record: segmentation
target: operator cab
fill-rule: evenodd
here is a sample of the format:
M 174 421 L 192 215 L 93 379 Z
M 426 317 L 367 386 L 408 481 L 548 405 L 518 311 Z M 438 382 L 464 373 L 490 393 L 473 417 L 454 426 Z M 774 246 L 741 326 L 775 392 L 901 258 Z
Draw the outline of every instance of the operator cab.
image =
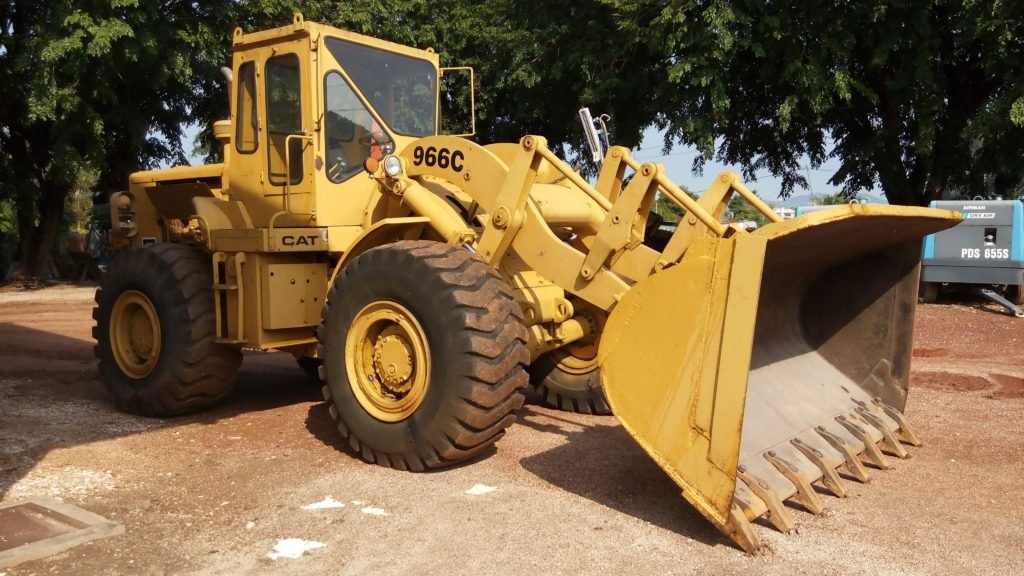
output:
M 229 154 L 225 154 L 231 199 L 244 202 L 255 226 L 356 226 L 379 199 L 374 182 L 367 178 L 356 178 L 367 158 L 379 159 L 396 152 L 418 138 L 437 135 L 439 59 L 434 51 L 414 49 L 305 21 L 297 14 L 292 25 L 253 33 L 236 30 L 233 43 L 234 63 L 232 106 L 233 127 Z

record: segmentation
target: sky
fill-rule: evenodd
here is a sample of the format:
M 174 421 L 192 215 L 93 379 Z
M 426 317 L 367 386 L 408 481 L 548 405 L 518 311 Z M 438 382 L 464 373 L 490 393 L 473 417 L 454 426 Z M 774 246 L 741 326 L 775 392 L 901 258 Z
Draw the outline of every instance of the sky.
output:
M 699 153 L 693 146 L 676 145 L 668 155 L 662 155 L 663 133 L 653 128 L 646 132 L 639 148 L 633 151 L 634 159 L 641 162 L 656 162 L 665 165 L 665 174 L 675 182 L 698 194 L 707 188 L 721 172 L 729 171 L 743 175 L 739 165 L 728 165 L 713 161 L 705 162 L 702 175 L 694 175 L 691 170 L 693 160 Z M 809 198 L 803 198 L 811 193 L 815 195 L 833 195 L 840 190 L 827 182 L 839 168 L 839 161 L 831 159 L 817 169 L 809 169 L 806 173 L 810 186 L 809 190 L 795 189 L 792 198 L 798 206 L 809 203 Z M 775 178 L 766 171 L 758 173 L 756 181 L 744 181 L 748 188 L 755 190 L 766 201 L 772 204 L 781 204 L 778 194 L 781 189 L 781 178 Z M 877 188 L 864 195 L 876 197 L 878 202 L 884 202 L 881 190 Z M 805 157 L 801 164 L 808 168 L 808 161 Z M 787 206 L 793 202 L 786 202 Z

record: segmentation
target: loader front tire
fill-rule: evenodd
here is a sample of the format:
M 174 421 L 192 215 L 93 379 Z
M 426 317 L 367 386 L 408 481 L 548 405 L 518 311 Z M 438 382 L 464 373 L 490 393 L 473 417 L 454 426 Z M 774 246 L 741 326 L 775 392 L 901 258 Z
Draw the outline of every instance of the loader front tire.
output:
M 600 372 L 595 357 L 580 353 L 569 346 L 551 351 L 538 358 L 529 368 L 531 384 L 547 405 L 565 411 L 585 414 L 604 415 L 612 414 L 600 385 Z
M 527 333 L 521 322 L 522 312 L 499 273 L 465 249 L 428 241 L 403 241 L 368 250 L 345 267 L 329 293 L 319 332 L 323 393 L 341 436 L 366 461 L 403 470 L 420 471 L 452 464 L 476 456 L 503 436 L 522 404 L 529 354 L 526 348 Z
M 211 263 L 209 257 L 197 249 L 177 244 L 159 244 L 154 246 L 129 249 L 118 255 L 96 293 L 95 299 L 93 336 L 97 343 L 94 348 L 102 377 L 117 407 L 121 410 L 149 417 L 176 416 L 204 409 L 223 399 L 232 390 L 241 360 L 241 350 L 216 343 Z

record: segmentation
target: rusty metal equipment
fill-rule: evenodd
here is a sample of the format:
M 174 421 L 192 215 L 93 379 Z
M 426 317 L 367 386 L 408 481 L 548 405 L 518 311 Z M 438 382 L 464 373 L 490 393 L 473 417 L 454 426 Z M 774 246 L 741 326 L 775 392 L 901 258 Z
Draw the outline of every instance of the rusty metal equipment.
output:
M 285 350 L 318 375 L 340 434 L 363 459 L 400 469 L 423 470 L 466 460 L 497 441 L 513 421 L 529 378 L 550 403 L 582 412 L 612 411 L 650 456 L 680 485 L 687 500 L 746 551 L 759 546 L 751 522 L 762 515 L 783 531 L 795 526 L 788 499 L 815 513 L 824 507 L 814 483 L 843 497 L 845 475 L 867 482 L 868 467 L 885 468 L 918 441 L 904 418 L 921 237 L 959 222 L 957 213 L 921 208 L 851 205 L 783 221 L 733 174 L 725 173 L 696 201 L 666 177 L 661 164 L 635 162 L 626 148 L 607 145 L 604 117 L 580 116 L 600 133 L 590 135 L 602 152 L 600 174 L 593 185 L 553 153 L 542 136 L 524 136 L 519 142 L 481 145 L 465 137 L 438 134 L 438 77 L 467 70 L 438 68 L 438 55 L 306 22 L 298 14 L 289 26 L 254 33 L 234 32 L 230 119 L 213 125 L 224 150 L 223 164 L 134 173 L 128 190 L 111 199 L 114 239 L 120 252 L 97 295 L 95 334 L 101 370 L 119 407 L 158 417 L 198 410 L 222 399 L 231 390 L 243 348 Z M 731 198 L 738 193 L 772 222 L 753 232 L 719 223 Z M 660 194 L 683 211 L 670 237 L 653 244 L 648 236 L 650 208 Z

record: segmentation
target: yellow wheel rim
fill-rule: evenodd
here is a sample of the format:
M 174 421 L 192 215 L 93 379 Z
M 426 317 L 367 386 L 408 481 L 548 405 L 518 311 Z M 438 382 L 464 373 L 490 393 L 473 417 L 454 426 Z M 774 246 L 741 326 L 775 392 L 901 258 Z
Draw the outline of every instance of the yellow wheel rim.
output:
M 574 301 L 574 307 L 578 315 L 582 315 L 590 323 L 591 335 L 587 340 L 569 344 L 554 351 L 557 362 L 558 368 L 567 373 L 579 375 L 585 375 L 593 371 L 597 366 L 598 362 L 597 357 L 600 338 L 605 322 L 606 317 L 604 312 L 583 301 Z
M 373 417 L 386 422 L 398 422 L 412 415 L 422 403 L 429 385 L 430 356 L 425 333 L 413 314 L 405 307 L 393 301 L 377 301 L 366 306 L 355 316 L 345 341 L 346 367 L 350 387 L 361 406 Z
M 596 350 L 597 348 L 596 344 L 576 345 L 571 344 L 555 351 L 558 368 L 567 373 L 578 375 L 585 375 L 590 373 L 598 366 Z
M 114 358 L 122 373 L 133 379 L 143 379 L 151 373 L 158 361 L 161 347 L 160 324 L 155 308 L 147 296 L 138 291 L 130 290 L 121 294 L 114 304 L 109 323 L 111 345 Z

